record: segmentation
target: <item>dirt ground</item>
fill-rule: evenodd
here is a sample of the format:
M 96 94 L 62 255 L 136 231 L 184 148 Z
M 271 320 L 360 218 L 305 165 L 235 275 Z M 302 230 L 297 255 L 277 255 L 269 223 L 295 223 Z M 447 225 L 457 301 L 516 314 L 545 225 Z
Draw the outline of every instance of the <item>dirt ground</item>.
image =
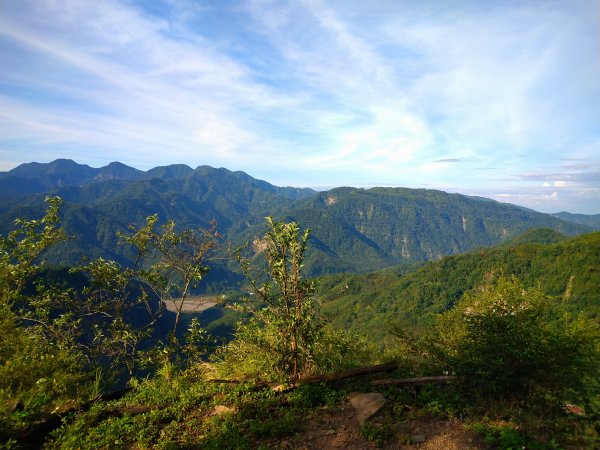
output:
M 311 450 L 343 449 L 348 450 L 356 450 L 380 448 L 385 449 L 406 449 L 449 450 L 488 449 L 479 436 L 472 431 L 466 430 L 460 422 L 441 419 L 434 417 L 424 417 L 414 420 L 399 422 L 391 426 L 394 433 L 393 437 L 378 447 L 376 443 L 367 440 L 361 435 L 359 423 L 354 410 L 350 403 L 346 401 L 341 403 L 334 409 L 323 409 L 313 417 L 308 418 L 304 427 L 305 431 L 284 439 L 272 439 L 260 442 L 257 446 L 278 449 Z M 377 422 L 376 417 L 372 422 Z
M 218 304 L 220 299 L 214 296 L 200 296 L 196 297 L 189 297 L 183 302 L 182 312 L 186 313 L 190 312 L 199 313 Z M 174 302 L 172 301 L 164 301 L 165 306 L 169 311 L 173 312 L 177 312 L 176 305 L 179 305 L 179 301 Z

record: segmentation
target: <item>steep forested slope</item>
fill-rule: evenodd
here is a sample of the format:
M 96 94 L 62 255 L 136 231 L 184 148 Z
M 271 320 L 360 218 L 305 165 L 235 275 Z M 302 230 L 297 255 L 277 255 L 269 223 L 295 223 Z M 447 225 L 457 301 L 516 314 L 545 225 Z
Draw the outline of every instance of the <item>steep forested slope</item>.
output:
M 355 270 L 372 270 L 395 263 L 438 259 L 446 255 L 463 253 L 476 247 L 493 245 L 518 235 L 531 228 L 548 227 L 565 234 L 577 234 L 591 229 L 561 221 L 548 215 L 512 205 L 433 190 L 393 188 L 377 188 L 369 189 L 340 188 L 320 193 L 296 205 L 288 216 L 314 230 L 314 250 L 326 255 L 336 262 L 341 261 Z M 321 257 L 309 252 L 309 258 L 322 273 L 335 271 L 335 267 L 328 266 L 328 261 L 313 261 Z
M 418 328 L 427 324 L 438 314 L 450 308 L 467 291 L 479 286 L 501 273 L 518 277 L 527 286 L 539 285 L 558 302 L 562 302 L 567 309 L 594 317 L 600 316 L 600 232 L 592 233 L 552 243 L 535 243 L 536 240 L 546 241 L 551 231 L 541 230 L 518 239 L 513 243 L 475 251 L 466 254 L 446 257 L 439 261 L 427 264 L 406 275 L 403 270 L 393 270 L 361 275 L 338 275 L 320 278 L 319 297 L 323 304 L 323 310 L 336 326 L 348 328 L 375 336 L 382 336 L 394 326 Z M 520 243 L 521 239 L 529 242 Z

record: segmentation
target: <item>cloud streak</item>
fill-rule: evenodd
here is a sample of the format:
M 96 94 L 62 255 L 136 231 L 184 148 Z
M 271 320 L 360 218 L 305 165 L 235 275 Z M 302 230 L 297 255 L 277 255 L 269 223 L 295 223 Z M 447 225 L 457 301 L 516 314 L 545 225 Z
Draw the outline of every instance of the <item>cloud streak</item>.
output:
M 490 195 L 507 193 L 530 207 L 536 194 L 542 201 L 555 202 L 544 190 L 556 188 L 559 198 L 580 194 L 581 207 L 592 212 L 600 182 L 600 56 L 600 4 L 586 1 L 483 2 L 447 8 L 444 2 L 386 2 L 249 0 L 234 4 L 201 3 L 183 0 L 145 2 L 25 0 L 7 3 L 0 19 L 0 64 L 10 69 L 0 72 L 0 155 L 3 167 L 19 162 L 67 157 L 96 166 L 118 159 L 141 168 L 180 162 L 190 165 L 208 164 L 242 170 L 276 183 L 298 185 L 371 185 L 374 181 L 409 186 L 429 186 L 468 193 L 490 184 Z M 521 197 L 515 195 L 534 184 L 540 189 Z

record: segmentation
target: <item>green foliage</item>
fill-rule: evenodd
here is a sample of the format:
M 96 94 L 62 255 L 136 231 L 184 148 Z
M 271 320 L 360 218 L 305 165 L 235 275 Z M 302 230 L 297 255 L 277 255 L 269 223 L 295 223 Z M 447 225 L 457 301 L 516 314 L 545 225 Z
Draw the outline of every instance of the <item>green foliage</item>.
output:
M 183 345 L 180 347 L 185 358 L 186 365 L 191 366 L 198 364 L 203 361 L 213 348 L 216 346 L 217 342 L 214 337 L 211 336 L 208 331 L 201 326 L 197 318 L 193 318 L 186 332 Z
M 465 295 L 455 308 L 440 317 L 433 330 L 431 351 L 440 359 L 447 370 L 466 377 L 466 381 L 478 391 L 494 398 L 509 398 L 518 400 L 547 399 L 552 398 L 561 401 L 570 396 L 584 393 L 590 395 L 586 388 L 598 389 L 592 383 L 600 368 L 600 334 L 596 325 L 583 319 L 573 321 L 556 311 L 541 290 L 537 288 L 525 289 L 521 283 L 514 278 L 500 277 L 495 283 Z
M 67 237 L 64 231 L 59 226 L 59 212 L 62 201 L 57 197 L 47 197 L 46 202 L 48 206 L 44 217 L 38 220 L 31 220 L 27 221 L 19 218 L 15 219 L 14 224 L 16 228 L 5 237 L 0 235 L 0 297 L 2 304 L 12 306 L 19 298 L 28 281 L 32 279 L 39 269 L 39 265 L 43 263 L 41 259 L 44 252 L 52 245 L 65 240 Z
M 282 395 L 247 383 L 234 386 L 198 382 L 198 374 L 192 371 L 182 372 L 174 370 L 168 379 L 163 377 L 142 381 L 133 392 L 120 400 L 106 403 L 97 403 L 88 411 L 74 417 L 72 421 L 53 433 L 53 440 L 45 447 L 49 449 L 136 448 L 158 448 L 246 449 L 258 448 L 257 440 L 288 436 L 301 430 L 306 417 L 313 409 L 327 403 L 333 404 L 342 397 L 341 393 L 325 386 L 301 386 L 295 391 Z M 215 414 L 215 406 L 224 406 L 231 409 L 228 413 Z M 148 407 L 149 411 L 139 414 L 129 412 L 142 407 Z
M 152 336 L 153 326 L 162 314 L 162 308 L 156 306 L 141 280 L 162 280 L 167 293 L 179 288 L 183 302 L 189 288 L 197 283 L 207 270 L 201 263 L 212 247 L 217 234 L 212 229 L 211 240 L 188 230 L 178 233 L 174 231 L 174 223 L 170 220 L 158 234 L 153 229 L 156 218 L 152 216 L 144 228 L 123 239 L 137 250 L 132 267 L 123 267 L 114 261 L 97 259 L 60 276 L 57 283 L 44 266 L 41 257 L 50 247 L 67 237 L 59 225 L 60 198 L 49 198 L 47 214 L 41 219 L 28 221 L 17 219 L 17 229 L 0 238 L 0 310 L 2 314 L 0 356 L 0 390 L 2 434 L 12 435 L 20 428 L 27 428 L 44 414 L 68 404 L 72 407 L 92 396 L 98 396 L 104 388 L 114 389 L 113 383 L 120 378 L 124 369 L 130 378 L 142 364 L 162 364 L 162 370 L 168 371 L 173 351 L 159 343 L 147 351 L 141 351 L 141 345 Z M 192 322 L 186 341 L 176 349 L 192 363 L 197 362 L 206 351 L 209 339 L 196 322 Z M 148 267 L 141 265 L 153 249 L 161 256 Z M 81 283 L 76 286 L 69 284 L 76 279 Z
M 221 236 L 216 230 L 216 222 L 212 222 L 210 229 L 184 229 L 177 232 L 175 221 L 169 220 L 161 226 L 159 231 L 154 230 L 159 219 L 157 214 L 147 217 L 145 226 L 138 229 L 134 226 L 130 227 L 133 232 L 131 236 L 119 234 L 126 243 L 139 249 L 139 254 L 150 259 L 151 264 L 139 271 L 137 275 L 152 288 L 161 300 L 174 303 L 176 314 L 173 330 L 173 336 L 177 331 L 183 306 L 186 299 L 191 290 L 196 288 L 210 270 L 206 263 Z
M 360 366 L 364 366 L 380 362 L 381 356 L 381 348 L 372 343 L 366 336 L 337 329 L 330 325 L 325 325 L 319 339 L 314 343 L 313 360 L 315 369 L 312 371 L 320 373 L 328 373 L 346 370 Z
M 46 413 L 67 408 L 75 401 L 90 394 L 89 379 L 84 372 L 84 362 L 80 355 L 69 349 L 48 342 L 42 334 L 33 329 L 26 329 L 18 325 L 16 318 L 10 310 L 3 307 L 0 311 L 0 441 L 8 438 L 26 430 Z
M 268 280 L 261 282 L 256 274 L 256 268 L 251 266 L 249 258 L 242 256 L 240 249 L 237 254 L 242 270 L 247 277 L 257 301 L 248 299 L 240 308 L 252 313 L 253 319 L 239 328 L 236 340 L 240 342 L 231 345 L 238 346 L 238 351 L 248 348 L 248 352 L 258 355 L 257 348 L 270 354 L 265 359 L 267 364 L 273 368 L 268 373 L 278 376 L 285 374 L 294 383 L 301 374 L 310 373 L 314 366 L 314 345 L 322 335 L 322 323 L 316 313 L 316 306 L 312 297 L 314 286 L 312 281 L 302 279 L 301 273 L 304 255 L 308 241 L 310 230 L 306 230 L 300 236 L 300 227 L 295 223 L 281 223 L 267 217 L 269 229 L 264 239 L 264 251 L 267 267 Z
M 245 322 L 241 322 L 236 326 L 234 338 L 224 346 L 217 349 L 212 359 L 217 365 L 219 372 L 222 376 L 241 377 L 245 379 L 260 379 L 266 381 L 284 381 L 289 375 L 289 364 L 291 350 L 287 336 L 282 335 L 279 330 L 272 326 L 264 325 L 256 318 L 251 318 Z
M 277 330 L 259 323 L 255 317 L 246 322 L 237 325 L 235 338 L 224 346 L 216 349 L 213 359 L 216 363 L 221 376 L 246 379 L 259 379 L 265 381 L 285 381 L 289 379 L 289 338 L 283 335 Z M 329 326 L 324 326 L 317 340 L 312 344 L 310 361 L 304 361 L 305 374 L 335 372 L 377 362 L 379 355 L 379 349 L 363 336 L 349 334 L 335 329 Z
M 59 226 L 59 210 L 61 202 L 59 198 L 47 198 L 48 210 L 42 219 L 29 221 L 15 220 L 16 230 L 0 238 L 0 440 L 27 428 L 44 414 L 54 409 L 59 409 L 72 400 L 89 392 L 85 385 L 86 377 L 83 371 L 85 362 L 77 347 L 76 339 L 79 335 L 78 323 L 67 310 L 51 314 L 54 306 L 64 300 L 65 295 L 41 283 L 35 288 L 31 285 L 40 271 L 43 264 L 41 257 L 48 247 L 67 238 Z
M 524 448 L 534 450 L 558 450 L 562 448 L 553 438 L 546 442 L 537 441 L 531 439 L 514 426 L 508 425 L 496 425 L 486 422 L 477 422 L 468 427 L 482 435 L 486 443 L 500 449 L 515 450 Z
M 379 448 L 384 442 L 388 440 L 392 437 L 394 433 L 389 424 L 375 424 L 370 422 L 366 422 L 361 425 L 360 430 L 361 433 L 364 438 L 370 441 L 374 441 Z
M 592 233 L 548 244 L 530 242 L 524 243 L 512 243 L 455 256 L 446 257 L 434 263 L 428 263 L 409 272 L 405 267 L 399 267 L 397 271 L 390 270 L 362 275 L 339 275 L 324 277 L 319 280 L 316 296 L 322 303 L 322 312 L 336 327 L 361 332 L 378 339 L 394 328 L 400 327 L 414 331 L 424 331 L 434 320 L 437 315 L 452 308 L 465 292 L 474 289 L 499 273 L 516 276 L 527 288 L 539 284 L 548 295 L 553 303 L 559 302 L 570 312 L 575 315 L 581 312 L 591 318 L 600 316 L 600 274 L 597 269 L 600 265 L 600 233 Z M 535 236 L 546 240 L 547 233 L 528 233 L 527 240 Z
M 91 334 L 91 344 L 88 349 L 94 364 L 107 367 L 106 375 L 110 379 L 119 378 L 124 370 L 130 378 L 139 367 L 144 356 L 144 352 L 140 352 L 140 345 L 151 336 L 154 325 L 162 313 L 162 308 L 153 306 L 148 294 L 138 281 L 138 267 L 123 267 L 114 261 L 109 261 L 99 258 L 78 269 L 88 277 L 88 283 L 77 298 L 81 301 L 72 310 L 88 318 L 85 323 Z

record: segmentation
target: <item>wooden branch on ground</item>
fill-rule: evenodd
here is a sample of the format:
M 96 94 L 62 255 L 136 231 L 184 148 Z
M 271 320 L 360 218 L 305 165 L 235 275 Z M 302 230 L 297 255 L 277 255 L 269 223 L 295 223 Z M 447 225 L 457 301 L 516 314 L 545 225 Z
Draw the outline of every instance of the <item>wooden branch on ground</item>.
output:
M 390 385 L 411 386 L 415 386 L 429 384 L 433 384 L 450 382 L 460 380 L 462 379 L 462 377 L 450 376 L 434 376 L 430 377 L 424 377 L 401 379 L 391 379 L 375 380 L 370 383 L 375 386 L 382 385 Z
M 208 380 L 204 380 L 204 381 L 212 383 L 234 384 L 239 384 L 245 382 L 249 382 L 249 380 L 245 380 L 225 379 L 206 379 Z
M 398 365 L 394 363 L 380 365 L 363 367 L 340 372 L 333 373 L 322 375 L 314 375 L 301 378 L 297 383 L 301 384 L 327 382 L 332 382 L 349 378 L 378 373 L 386 372 L 390 372 L 398 369 Z

